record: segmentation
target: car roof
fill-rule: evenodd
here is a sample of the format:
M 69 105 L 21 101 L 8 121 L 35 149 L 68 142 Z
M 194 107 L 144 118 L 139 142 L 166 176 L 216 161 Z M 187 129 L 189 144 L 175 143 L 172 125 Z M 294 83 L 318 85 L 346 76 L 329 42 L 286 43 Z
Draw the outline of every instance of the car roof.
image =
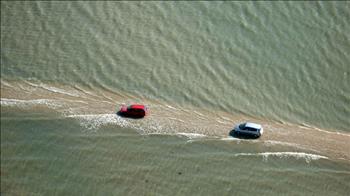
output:
M 248 127 L 256 129 L 260 129 L 263 127 L 259 124 L 249 122 L 248 121 L 245 125 L 245 127 Z
M 145 109 L 145 106 L 140 104 L 133 104 L 129 106 L 129 108 L 136 109 Z

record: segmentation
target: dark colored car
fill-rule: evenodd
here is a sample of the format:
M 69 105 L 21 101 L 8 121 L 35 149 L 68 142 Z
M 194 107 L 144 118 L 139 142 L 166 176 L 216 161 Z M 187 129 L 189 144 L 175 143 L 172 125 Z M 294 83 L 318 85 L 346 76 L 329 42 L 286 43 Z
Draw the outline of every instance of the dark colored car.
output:
M 148 109 L 145 105 L 137 104 L 133 104 L 129 106 L 124 105 L 122 106 L 118 113 L 118 115 L 125 117 L 138 118 L 142 118 L 148 114 Z
M 233 130 L 232 130 L 230 134 L 233 136 L 238 137 L 251 137 L 256 138 L 260 137 L 263 133 L 263 129 L 261 125 L 259 124 L 248 122 L 244 123 L 242 123 L 235 126 Z

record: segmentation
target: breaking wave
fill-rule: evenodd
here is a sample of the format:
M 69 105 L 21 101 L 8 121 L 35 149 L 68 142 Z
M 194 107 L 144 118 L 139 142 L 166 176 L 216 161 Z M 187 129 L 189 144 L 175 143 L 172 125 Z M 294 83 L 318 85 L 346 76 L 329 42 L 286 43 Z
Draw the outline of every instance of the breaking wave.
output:
M 261 153 L 238 153 L 233 156 L 237 156 L 235 157 L 244 156 L 254 156 L 263 157 L 263 161 L 267 161 L 269 157 L 288 158 L 293 157 L 291 158 L 301 159 L 305 159 L 306 162 L 309 163 L 313 160 L 326 159 L 328 159 L 328 157 L 320 155 L 315 154 L 311 154 L 302 152 L 265 152 Z

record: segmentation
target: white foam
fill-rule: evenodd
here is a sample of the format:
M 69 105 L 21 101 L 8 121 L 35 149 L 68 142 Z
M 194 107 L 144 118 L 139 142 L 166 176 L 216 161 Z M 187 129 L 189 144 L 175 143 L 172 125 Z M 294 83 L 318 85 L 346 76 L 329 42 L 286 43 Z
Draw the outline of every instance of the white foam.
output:
M 181 133 L 177 133 L 177 135 L 184 136 L 190 139 L 194 139 L 207 137 L 207 136 L 203 134 L 193 133 L 183 133 L 179 132 Z
M 78 119 L 81 125 L 90 130 L 94 130 L 97 129 L 102 126 L 106 125 L 113 124 L 117 125 L 121 127 L 128 127 L 129 125 L 129 123 L 124 119 L 123 119 L 115 114 L 89 114 L 85 115 L 67 115 L 67 117 L 72 118 Z
M 227 141 L 236 141 L 238 143 L 242 143 L 240 142 L 245 143 L 257 143 L 261 142 L 261 140 L 255 139 L 254 140 L 250 139 L 246 140 L 248 139 L 242 139 L 230 136 L 226 136 L 228 137 L 220 138 L 220 140 Z
M 55 100 L 47 99 L 41 99 L 25 100 L 13 99 L 1 98 L 0 104 L 3 106 L 8 106 L 25 107 L 29 107 L 37 105 L 44 105 L 50 108 L 56 108 L 62 106 L 62 104 Z
M 313 149 L 309 147 L 303 146 L 299 144 L 294 143 L 284 142 L 271 140 L 268 140 L 264 141 L 264 144 L 268 146 L 279 145 L 292 147 L 304 150 L 311 150 L 311 151 L 319 153 L 320 151 Z
M 233 137 L 224 137 L 226 138 L 221 138 L 221 140 L 228 141 L 240 141 L 241 139 Z
M 238 153 L 233 156 L 262 156 L 265 161 L 267 161 L 268 157 L 272 156 L 282 158 L 286 158 L 293 157 L 297 159 L 303 158 L 308 163 L 313 160 L 326 159 L 328 159 L 328 157 L 320 155 L 312 154 L 301 152 L 265 152 L 261 153 Z

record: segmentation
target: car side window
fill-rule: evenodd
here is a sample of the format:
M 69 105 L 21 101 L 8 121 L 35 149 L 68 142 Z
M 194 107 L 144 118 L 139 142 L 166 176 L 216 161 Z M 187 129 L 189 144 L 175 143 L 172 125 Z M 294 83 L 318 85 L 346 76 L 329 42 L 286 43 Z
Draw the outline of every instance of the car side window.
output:
M 135 112 L 140 113 L 144 112 L 143 111 L 142 109 L 139 109 Z
M 259 130 L 252 128 L 249 127 L 247 130 L 249 131 L 256 132 Z
M 239 128 L 242 130 L 246 129 L 245 128 L 245 123 L 240 125 L 239 124 Z

